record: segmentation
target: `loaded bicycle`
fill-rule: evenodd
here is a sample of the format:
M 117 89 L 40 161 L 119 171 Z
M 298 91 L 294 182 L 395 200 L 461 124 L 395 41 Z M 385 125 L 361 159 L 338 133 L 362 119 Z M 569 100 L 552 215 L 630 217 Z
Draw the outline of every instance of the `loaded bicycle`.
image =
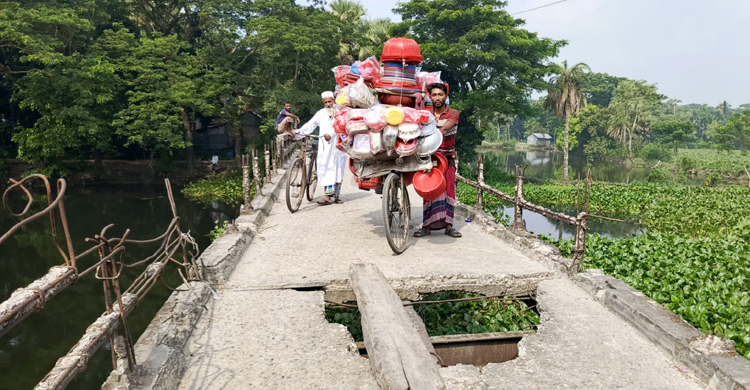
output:
M 300 154 L 290 165 L 287 181 L 286 192 L 286 201 L 288 209 L 293 213 L 299 210 L 304 196 L 312 202 L 317 185 L 317 168 L 318 136 L 312 135 L 308 135 L 302 140 Z
M 382 214 L 387 242 L 394 253 L 399 254 L 404 252 L 408 244 L 411 213 L 411 207 L 408 190 L 414 173 L 422 171 L 430 171 L 434 168 L 432 158 L 413 155 L 389 161 L 374 161 L 350 160 L 350 168 L 355 175 L 361 189 L 373 189 L 382 185 Z

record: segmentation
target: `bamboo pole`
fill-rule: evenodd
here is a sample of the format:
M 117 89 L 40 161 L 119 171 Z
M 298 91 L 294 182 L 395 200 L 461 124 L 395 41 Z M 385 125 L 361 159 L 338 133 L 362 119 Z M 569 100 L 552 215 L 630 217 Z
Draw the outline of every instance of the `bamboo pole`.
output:
M 478 182 L 480 185 L 484 185 L 484 166 L 483 157 L 480 153 L 478 160 L 478 175 L 477 173 Z M 483 191 L 481 186 L 477 188 L 477 194 L 476 209 L 483 210 L 484 201 L 483 200 Z

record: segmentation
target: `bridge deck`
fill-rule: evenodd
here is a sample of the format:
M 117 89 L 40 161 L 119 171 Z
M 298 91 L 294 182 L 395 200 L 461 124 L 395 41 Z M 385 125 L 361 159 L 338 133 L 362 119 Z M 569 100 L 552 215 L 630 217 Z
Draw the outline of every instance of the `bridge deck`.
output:
M 347 331 L 340 325 L 328 323 L 324 317 L 324 291 L 301 291 L 293 288 L 337 285 L 345 290 L 349 263 L 373 262 L 397 289 L 426 291 L 492 283 L 500 292 L 538 285 L 538 302 L 543 315 L 539 333 L 524 338 L 520 345 L 521 356 L 509 362 L 489 365 L 481 369 L 465 366 L 442 368 L 441 372 L 449 389 L 538 389 L 561 388 L 592 389 L 703 389 L 630 326 L 609 311 L 568 279 L 559 277 L 539 263 L 528 258 L 505 242 L 484 232 L 480 226 L 457 219 L 456 225 L 465 237 L 455 240 L 436 232 L 428 238 L 412 239 L 412 246 L 402 255 L 394 257 L 385 240 L 381 215 L 381 197 L 373 192 L 358 191 L 349 177 L 345 181 L 342 198 L 345 204 L 321 207 L 305 201 L 300 212 L 290 215 L 282 199 L 277 202 L 262 228 L 227 283 L 219 288 L 219 298 L 202 318 L 188 343 L 190 363 L 179 389 L 378 389 L 367 359 L 359 356 Z M 413 212 L 412 224 L 418 226 L 421 220 L 421 199 L 412 193 Z

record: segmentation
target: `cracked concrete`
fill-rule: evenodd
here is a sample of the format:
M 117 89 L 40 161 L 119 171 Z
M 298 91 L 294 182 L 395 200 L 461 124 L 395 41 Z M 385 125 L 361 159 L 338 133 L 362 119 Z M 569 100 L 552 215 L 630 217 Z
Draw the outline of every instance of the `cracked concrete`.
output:
M 380 213 L 381 197 L 371 192 L 358 191 L 347 178 L 343 195 L 344 204 L 321 207 L 305 201 L 300 211 L 290 214 L 282 200 L 276 203 L 227 282 L 218 287 L 218 300 L 213 300 L 208 314 L 201 318 L 186 346 L 187 370 L 178 389 L 378 389 L 368 361 L 357 353 L 351 337 L 343 326 L 327 323 L 323 315 L 324 299 L 350 300 L 347 274 L 350 263 L 369 262 L 376 264 L 404 299 L 415 299 L 416 293 L 447 289 L 469 289 L 480 292 L 505 293 L 538 287 L 543 322 L 537 335 L 526 336 L 520 344 L 522 355 L 513 361 L 484 367 L 462 366 L 442 368 L 441 373 L 449 389 L 540 389 L 563 388 L 590 389 L 616 388 L 641 389 L 701 389 L 705 387 L 681 371 L 680 367 L 630 325 L 596 301 L 583 289 L 557 272 L 556 267 L 529 259 L 510 243 L 499 238 L 480 224 L 456 221 L 464 237 L 456 241 L 437 232 L 425 239 L 412 239 L 410 248 L 400 256 L 393 256 L 385 240 Z M 412 224 L 418 226 L 421 214 L 420 199 L 412 193 L 413 211 Z M 290 288 L 325 287 L 326 291 L 297 291 Z

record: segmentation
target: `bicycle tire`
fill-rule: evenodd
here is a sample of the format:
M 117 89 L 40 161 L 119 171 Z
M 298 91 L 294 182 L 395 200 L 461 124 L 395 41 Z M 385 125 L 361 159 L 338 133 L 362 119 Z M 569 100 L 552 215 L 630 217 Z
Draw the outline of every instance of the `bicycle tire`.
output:
M 300 157 L 294 160 L 289 169 L 287 180 L 286 193 L 286 200 L 287 206 L 290 212 L 293 213 L 297 211 L 301 205 L 306 187 L 305 165 L 303 160 Z
M 410 210 L 408 195 L 405 191 L 406 187 L 402 176 L 397 173 L 390 173 L 386 178 L 383 186 L 382 207 L 382 211 L 386 238 L 390 247 L 395 254 L 400 254 L 404 252 L 407 246 L 408 241 Z
M 307 172 L 307 176 L 306 195 L 308 201 L 313 201 L 315 192 L 316 191 L 318 179 L 317 178 L 317 156 L 314 152 L 310 157 L 309 167 Z

